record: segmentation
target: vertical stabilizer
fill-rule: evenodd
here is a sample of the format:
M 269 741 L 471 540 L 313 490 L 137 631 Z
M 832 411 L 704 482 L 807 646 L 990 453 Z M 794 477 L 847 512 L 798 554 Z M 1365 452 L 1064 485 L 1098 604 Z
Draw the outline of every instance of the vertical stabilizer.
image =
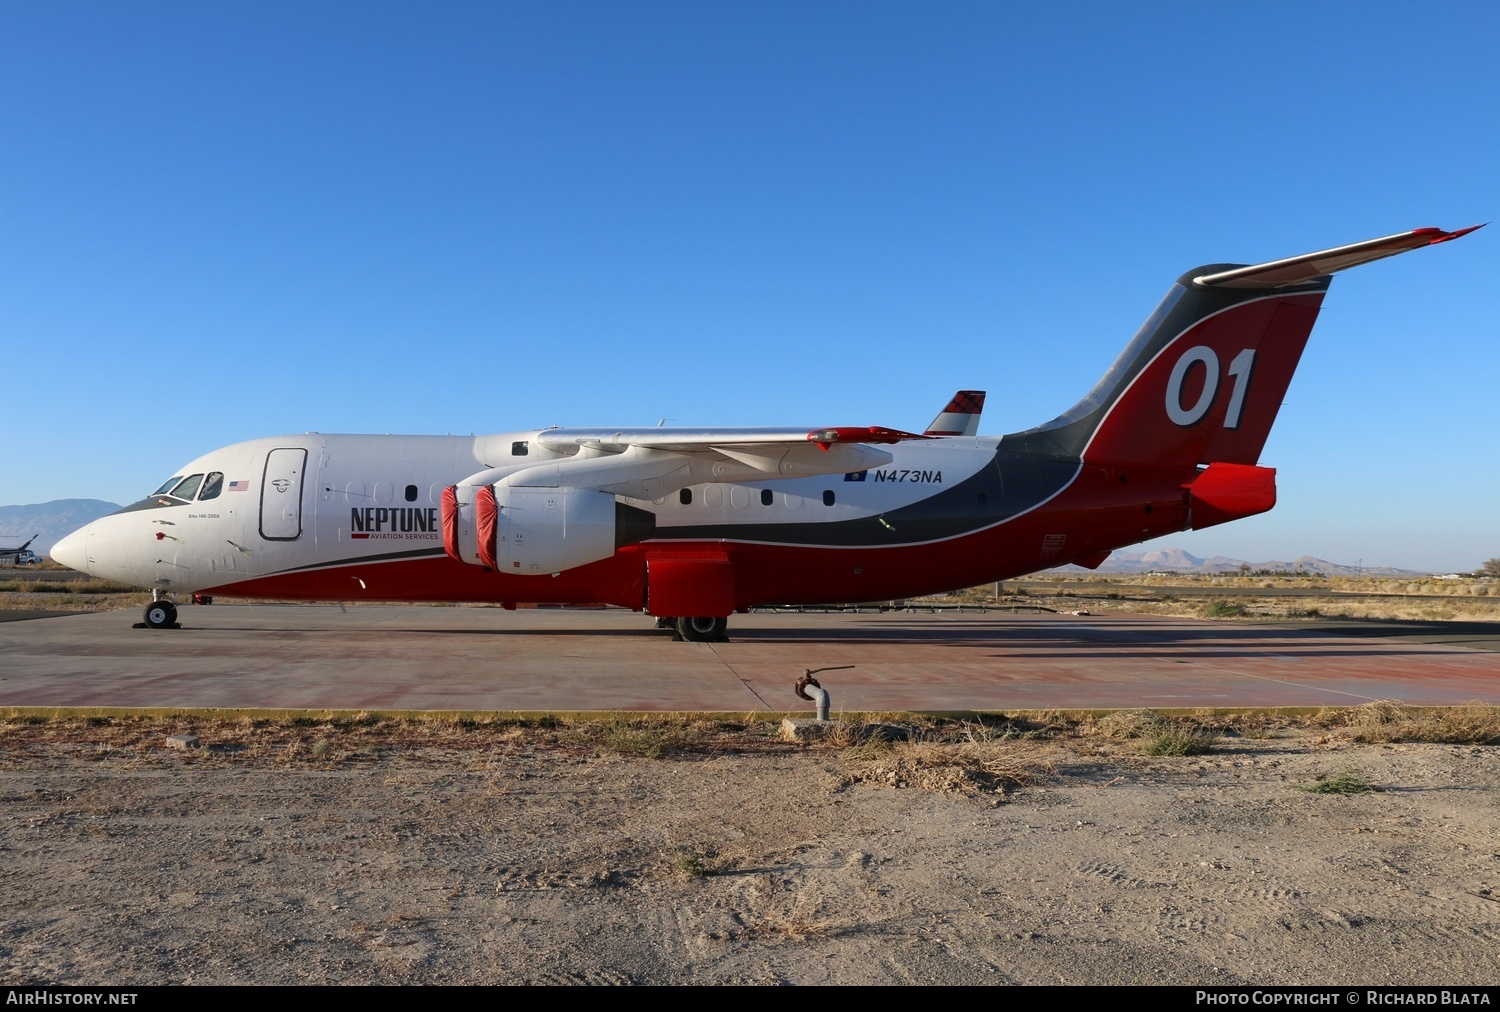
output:
M 1202 266 L 1183 275 L 1096 387 L 1067 413 L 1042 426 L 1004 438 L 1006 446 L 1105 464 L 1139 464 L 1188 467 L 1215 462 L 1254 465 L 1258 460 L 1331 281 L 1332 272 L 1462 236 L 1473 228 L 1453 232 L 1423 229 L 1253 266 L 1222 264 Z
M 976 436 L 986 396 L 986 391 L 960 390 L 954 394 L 951 400 L 926 429 L 923 435 L 934 436 Z

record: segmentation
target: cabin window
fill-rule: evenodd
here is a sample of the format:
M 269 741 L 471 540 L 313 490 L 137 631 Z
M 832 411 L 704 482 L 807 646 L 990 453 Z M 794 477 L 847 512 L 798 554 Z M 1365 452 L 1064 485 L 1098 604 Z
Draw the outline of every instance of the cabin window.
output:
M 760 495 L 761 505 L 768 506 L 772 505 L 773 499 L 773 492 L 768 489 L 762 489 Z
M 679 493 L 679 502 L 683 505 L 691 505 L 693 497 L 691 488 L 682 488 Z
M 196 495 L 204 477 L 203 473 L 187 476 L 170 494 L 175 497 L 186 500 L 192 500 Z
M 415 502 L 418 497 L 418 487 L 414 484 L 409 484 L 405 487 L 404 494 L 405 501 L 410 502 Z
M 832 507 L 835 503 L 835 493 L 831 490 L 824 490 L 822 496 L 822 500 L 825 506 Z
M 529 441 L 522 440 L 512 442 L 511 452 L 512 456 L 525 456 L 529 454 Z
M 211 500 L 219 496 L 222 490 L 224 474 L 220 472 L 213 472 L 208 475 L 198 496 L 199 501 Z

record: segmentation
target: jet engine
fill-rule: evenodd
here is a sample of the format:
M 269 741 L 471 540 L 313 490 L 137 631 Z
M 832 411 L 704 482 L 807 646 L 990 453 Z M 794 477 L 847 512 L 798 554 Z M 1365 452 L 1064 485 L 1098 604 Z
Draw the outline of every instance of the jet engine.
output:
M 447 488 L 443 494 L 442 521 L 445 550 L 453 559 L 499 572 L 518 575 L 552 574 L 608 558 L 620 548 L 650 539 L 655 533 L 656 514 L 620 503 L 617 497 L 655 500 L 696 483 L 753 481 L 819 474 L 845 474 L 890 463 L 892 454 L 853 441 L 893 442 L 920 436 L 869 427 L 856 429 L 726 431 L 724 440 L 705 443 L 701 435 L 677 430 L 542 430 L 534 436 L 527 462 L 495 465 Z
M 499 484 L 450 486 L 443 495 L 442 519 L 445 549 L 456 560 L 515 575 L 547 575 L 611 557 L 619 548 L 649 539 L 655 533 L 655 514 L 618 502 L 613 494 L 590 489 L 510 487 Z

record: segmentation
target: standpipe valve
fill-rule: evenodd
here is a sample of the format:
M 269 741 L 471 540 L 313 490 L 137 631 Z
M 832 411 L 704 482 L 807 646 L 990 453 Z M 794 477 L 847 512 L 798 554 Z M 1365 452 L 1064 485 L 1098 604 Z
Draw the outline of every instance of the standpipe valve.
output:
M 809 669 L 805 669 L 803 674 L 794 685 L 794 691 L 798 697 L 816 703 L 816 719 L 821 722 L 829 721 L 830 694 L 820 686 L 819 682 L 813 677 L 815 673 L 833 670 L 853 669 L 857 665 L 843 665 Z

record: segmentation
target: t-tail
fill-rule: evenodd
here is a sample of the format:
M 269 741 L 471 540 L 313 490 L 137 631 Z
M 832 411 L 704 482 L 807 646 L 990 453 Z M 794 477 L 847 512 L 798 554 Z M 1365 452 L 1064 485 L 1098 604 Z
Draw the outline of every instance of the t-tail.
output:
M 1481 225 L 1453 232 L 1426 228 L 1252 266 L 1223 264 L 1205 265 L 1182 275 L 1107 373 L 1084 399 L 1053 422 L 1004 438 L 1005 448 L 1071 460 L 1119 474 L 1153 472 L 1181 485 L 1188 510 L 1187 526 L 1197 529 L 1267 511 L 1276 504 L 1275 471 L 1257 463 L 1335 272 L 1465 235 Z
M 1451 232 L 1426 228 L 1252 266 L 1221 264 L 1203 266 L 1182 275 L 1111 368 L 1083 400 L 1053 421 L 1005 439 L 1017 449 L 1081 458 L 1087 464 L 1174 467 L 1216 463 L 1256 465 L 1335 271 L 1457 238 L 1481 226 Z

